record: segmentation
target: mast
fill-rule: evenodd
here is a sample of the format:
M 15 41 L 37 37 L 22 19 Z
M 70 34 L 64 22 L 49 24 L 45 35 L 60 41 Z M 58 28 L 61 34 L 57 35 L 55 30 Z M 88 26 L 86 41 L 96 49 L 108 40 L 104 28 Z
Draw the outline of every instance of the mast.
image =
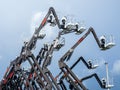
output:
M 108 64 L 109 63 L 105 62 L 106 70 L 106 76 L 107 86 L 109 86 L 109 77 L 108 68 Z M 111 90 L 109 88 L 106 90 Z

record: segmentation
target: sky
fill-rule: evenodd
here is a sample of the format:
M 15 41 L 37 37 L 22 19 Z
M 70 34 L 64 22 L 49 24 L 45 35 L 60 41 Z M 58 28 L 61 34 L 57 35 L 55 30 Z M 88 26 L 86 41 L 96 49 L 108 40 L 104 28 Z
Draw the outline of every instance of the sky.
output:
M 111 90 L 119 90 L 120 88 L 120 54 L 119 56 L 120 50 L 120 1 L 118 0 L 33 0 L 19 0 L 21 1 L 13 0 L 0 0 L 0 63 L 0 80 L 1 80 L 5 72 L 11 61 L 15 59 L 19 54 L 24 41 L 25 40 L 29 40 L 32 35 L 36 26 L 37 28 L 41 22 L 42 19 L 47 12 L 50 6 L 54 7 L 60 19 L 63 16 L 67 16 L 69 21 L 83 23 L 86 27 L 86 29 L 90 28 L 88 27 L 93 27 L 98 36 L 104 35 L 108 38 L 108 40 L 111 35 L 114 37 L 114 41 L 116 44 L 116 46 L 109 50 L 105 51 L 101 51 L 98 47 L 92 35 L 90 34 L 75 50 L 72 57 L 69 62 L 67 62 L 68 66 L 70 66 L 81 56 L 83 56 L 86 60 L 91 59 L 98 63 L 99 67 L 95 70 L 89 70 L 84 66 L 82 62 L 81 62 L 77 65 L 73 71 L 75 72 L 77 76 L 81 78 L 85 76 L 89 75 L 93 73 L 97 73 L 100 77 L 101 79 L 106 76 L 105 67 L 104 62 L 108 62 L 109 70 L 110 81 L 113 82 L 114 86 Z M 58 65 L 58 61 L 61 56 L 79 39 L 88 30 L 86 30 L 83 34 L 79 35 L 76 35 L 73 33 L 66 35 L 64 35 L 65 39 L 65 45 L 59 52 L 55 52 L 53 58 L 51 65 L 49 67 L 54 76 L 59 72 Z M 38 46 L 35 53 L 37 53 L 44 42 L 49 42 L 54 39 L 57 35 L 57 33 L 59 30 L 57 27 L 53 28 L 47 25 L 44 29 L 46 34 L 47 34 L 47 38 L 43 41 L 43 40 L 38 42 L 37 46 Z M 91 79 L 84 82 L 84 83 L 87 87 L 90 90 L 102 90 L 95 79 L 96 78 L 91 78 Z

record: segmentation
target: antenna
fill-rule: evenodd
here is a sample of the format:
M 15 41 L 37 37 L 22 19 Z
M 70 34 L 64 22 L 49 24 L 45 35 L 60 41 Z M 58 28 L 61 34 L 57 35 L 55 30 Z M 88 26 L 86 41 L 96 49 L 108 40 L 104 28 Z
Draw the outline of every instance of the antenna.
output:
M 106 86 L 107 90 L 111 90 L 109 89 L 115 85 L 110 84 L 112 85 L 110 85 L 109 78 L 108 68 L 108 64 L 109 63 L 105 62 L 106 68 Z
M 108 69 L 108 64 L 109 63 L 105 62 L 106 68 L 106 74 L 107 86 L 109 85 L 109 80 Z M 109 88 L 107 89 L 109 90 Z

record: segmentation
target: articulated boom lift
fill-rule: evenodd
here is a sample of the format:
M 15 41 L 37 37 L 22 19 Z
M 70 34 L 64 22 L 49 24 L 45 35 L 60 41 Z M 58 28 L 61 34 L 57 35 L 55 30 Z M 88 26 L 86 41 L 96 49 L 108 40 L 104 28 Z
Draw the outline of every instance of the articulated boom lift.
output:
M 93 28 L 91 26 L 88 31 L 73 45 L 60 59 L 59 62 L 59 67 L 61 70 L 66 76 L 70 81 L 74 87 L 74 89 L 78 90 L 81 89 L 77 87 L 74 81 L 77 81 L 78 85 L 80 85 L 80 86 L 83 90 L 87 90 L 83 84 L 82 85 L 82 81 L 81 83 L 75 74 L 74 74 L 68 66 L 68 65 L 65 64 L 64 61 L 68 61 L 71 57 L 75 48 L 90 34 L 90 31 L 92 33 L 98 45 L 101 50 L 105 50 L 109 49 L 108 46 L 105 45 L 105 41 L 104 43 L 102 38 L 101 41 L 101 43 L 99 40 Z M 88 68 L 91 68 L 87 65 L 89 64 L 86 64 L 86 63 L 82 57 L 81 58 L 82 60 Z M 115 45 L 110 45 L 113 46 Z M 68 73 L 70 74 L 65 74 Z M 90 62 L 89 63 L 90 65 Z
M 77 85 L 76 83 L 78 82 L 73 80 L 72 82 L 67 78 L 67 75 L 69 75 L 69 72 L 64 73 L 63 75 L 60 77 L 61 74 L 62 74 L 62 71 L 55 77 L 56 80 L 58 77 L 60 77 L 59 83 L 58 83 L 61 87 L 63 90 L 67 90 L 67 87 L 65 85 L 63 80 L 64 80 L 64 77 L 70 85 L 69 85 L 69 88 L 70 90 L 73 90 L 73 89 L 78 89 L 74 87 L 75 84 Z M 70 68 L 69 70 L 70 70 L 70 72 L 73 72 L 71 71 L 79 62 L 82 61 L 88 69 L 94 69 L 99 66 L 98 65 L 95 65 L 92 63 L 92 61 L 89 61 L 87 62 L 87 61 L 85 61 L 85 59 L 82 56 L 81 57 L 79 57 L 79 59 Z M 72 85 L 73 84 L 73 85 Z M 77 87 L 77 86 L 76 86 Z M 78 90 L 79 90 L 79 89 Z
M 80 81 L 83 82 L 83 81 L 93 77 L 95 77 L 95 78 L 99 84 L 101 88 L 106 89 L 110 89 L 110 88 L 114 86 L 112 85 L 107 85 L 106 81 L 107 82 L 104 78 L 102 81 L 101 81 L 97 74 L 95 72 L 94 74 L 87 76 L 81 79 Z
M 56 77 L 53 76 L 51 71 L 49 70 L 48 66 L 51 65 L 53 55 L 54 51 L 59 51 L 65 44 L 65 39 L 60 36 L 63 35 L 75 32 L 78 35 L 82 33 L 86 30 L 85 27 L 80 27 L 79 24 L 75 23 L 66 23 L 67 21 L 66 17 L 63 17 L 61 21 L 61 24 L 60 22 L 55 11 L 53 7 L 50 7 L 48 12 L 42 21 L 40 25 L 35 31 L 32 37 L 28 42 L 24 42 L 24 44 L 21 50 L 20 54 L 16 59 L 11 62 L 9 67 L 8 67 L 2 80 L 0 83 L 0 90 L 45 90 L 67 90 L 67 88 L 63 80 L 65 79 L 70 85 L 69 86 L 70 90 L 87 90 L 87 88 L 83 85 L 82 81 L 83 81 L 90 78 L 94 76 L 95 77 L 102 88 L 109 88 L 105 86 L 105 82 L 103 83 L 100 81 L 97 75 L 98 74 L 93 74 L 84 78 L 80 79 L 73 73 L 72 69 L 76 66 L 79 61 L 82 61 L 88 69 L 94 69 L 99 66 L 97 65 L 92 65 L 94 64 L 90 61 L 86 62 L 84 58 L 81 56 L 69 69 L 69 66 L 63 61 L 68 61 L 71 57 L 73 53 L 75 48 L 90 34 L 90 31 L 92 33 L 98 45 L 101 50 L 106 50 L 111 48 L 116 44 L 112 42 L 106 44 L 106 41 L 104 36 L 102 36 L 99 40 L 93 28 L 91 26 L 89 29 L 70 49 L 62 56 L 58 62 L 59 63 L 59 67 L 61 71 Z M 33 55 L 35 54 L 31 51 L 35 50 L 36 44 L 38 39 L 45 39 L 43 38 L 47 35 L 45 34 L 41 34 L 40 32 L 46 24 L 49 24 L 53 27 L 57 25 L 60 30 L 57 37 L 53 41 L 51 44 L 44 44 L 44 47 L 40 49 L 38 55 Z M 22 68 L 22 64 L 26 62 L 28 62 L 30 66 L 30 69 Z M 59 80 L 57 78 L 62 74 L 63 72 L 63 74 Z
M 11 62 L 10 66 L 4 76 L 3 81 L 2 79 L 2 84 L 5 84 L 2 86 L 6 85 L 4 86 L 6 87 L 2 87 L 6 89 L 9 79 L 12 79 L 13 75 L 14 77 L 15 69 L 14 71 L 15 67 L 19 68 L 21 67 L 17 67 L 21 65 L 21 63 L 26 62 L 24 61 L 28 60 L 34 70 L 39 77 L 39 78 L 41 82 L 44 77 L 44 79 L 47 83 L 47 87 L 48 85 L 47 89 L 48 88 L 52 86 L 49 84 L 51 84 L 47 77 L 42 70 L 42 69 L 38 63 L 35 57 L 32 53 L 31 50 L 34 49 L 34 48 L 36 44 L 38 39 L 44 38 L 45 35 L 43 35 L 39 34 L 39 33 L 43 27 L 44 27 L 46 23 L 49 23 L 50 19 L 49 21 L 49 17 L 52 13 L 55 19 L 56 23 L 57 24 L 59 29 L 61 28 L 58 18 L 55 11 L 53 7 L 50 7 L 50 8 L 47 14 L 41 23 L 38 29 L 36 29 L 32 37 L 29 42 L 25 42 L 25 44 L 22 48 L 20 56 L 16 58 L 13 62 Z M 22 76 L 25 78 L 26 82 L 28 85 L 29 86 L 32 88 L 29 89 L 33 90 L 33 89 L 31 85 L 27 78 L 26 79 L 25 75 Z M 36 71 L 35 67 L 37 67 L 37 71 L 38 69 L 39 71 L 40 72 Z M 38 75 L 41 74 L 43 78 L 42 78 Z M 46 87 L 45 84 L 44 86 Z M 23 72 L 22 74 L 24 74 Z

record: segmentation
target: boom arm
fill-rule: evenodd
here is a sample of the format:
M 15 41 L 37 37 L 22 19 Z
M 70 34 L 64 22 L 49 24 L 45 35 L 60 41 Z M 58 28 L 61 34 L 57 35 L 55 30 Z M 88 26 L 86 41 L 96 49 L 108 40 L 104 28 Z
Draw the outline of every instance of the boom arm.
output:
M 56 82 L 52 74 L 47 67 L 47 66 L 51 64 L 51 60 L 53 52 L 55 48 L 58 44 L 58 41 L 60 37 L 61 33 L 60 31 L 58 35 L 58 36 L 55 40 L 53 44 L 51 46 L 48 52 L 47 53 L 45 60 L 43 62 L 42 68 L 44 72 L 47 76 L 48 77 L 51 79 L 54 84 L 53 86 L 56 86 L 57 90 L 60 90 L 59 87 L 58 87 Z
M 96 73 L 93 74 L 88 76 L 87 76 L 81 79 L 80 81 L 83 82 L 83 81 L 93 77 L 95 77 L 95 78 L 99 84 L 101 88 L 106 88 L 105 85 L 104 86 L 100 79 Z
M 76 47 L 90 34 L 90 31 L 92 33 L 100 49 L 101 47 L 101 45 L 99 40 L 93 28 L 91 26 L 88 31 L 74 44 L 65 54 L 61 57 L 59 61 L 62 62 L 66 60 L 66 59 L 69 60 L 71 56 L 71 55 Z
M 91 69 L 93 67 L 89 65 L 82 56 L 70 67 L 70 70 L 71 68 L 72 70 L 81 59 L 82 61 L 88 69 Z
M 82 61 L 88 69 L 93 69 L 93 66 L 88 64 L 82 56 L 80 57 L 79 58 L 70 68 L 72 70 L 80 61 L 81 59 Z M 62 70 L 55 78 L 55 80 L 62 74 Z
M 38 36 L 40 31 L 41 31 L 41 30 L 45 25 L 47 22 L 47 20 L 51 13 L 52 13 L 55 19 L 59 29 L 61 28 L 57 15 L 53 7 L 50 7 L 48 12 L 42 21 L 40 25 L 36 31 L 35 30 L 34 34 L 29 42 L 28 41 L 27 50 L 29 47 L 31 51 L 32 49 L 35 45 L 37 41 L 37 37 L 35 36 Z
M 58 36 L 55 40 L 49 51 L 48 50 L 47 55 L 44 61 L 43 62 L 42 68 L 46 68 L 49 64 L 50 65 L 53 52 L 55 48 L 58 44 L 59 38 L 60 40 L 61 32 L 59 32 Z

